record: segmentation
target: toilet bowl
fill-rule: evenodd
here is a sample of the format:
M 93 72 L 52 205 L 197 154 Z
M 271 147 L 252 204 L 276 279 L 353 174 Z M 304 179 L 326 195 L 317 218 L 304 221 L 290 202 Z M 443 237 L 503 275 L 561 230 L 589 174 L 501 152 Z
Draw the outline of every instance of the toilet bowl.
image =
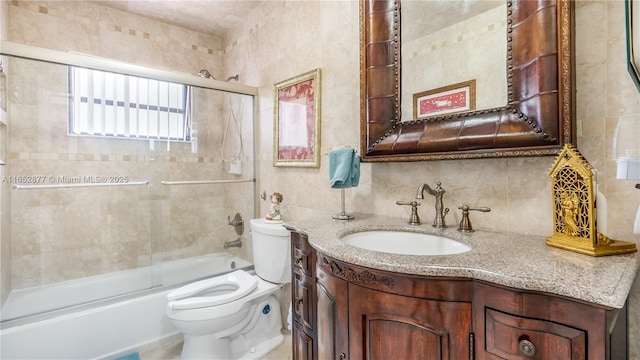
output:
M 255 275 L 242 270 L 188 284 L 169 293 L 167 299 L 166 315 L 177 329 L 184 334 L 185 339 L 182 352 L 182 359 L 257 359 L 265 355 L 283 342 L 281 313 L 280 304 L 276 295 L 283 286 L 290 281 L 290 247 L 289 232 L 280 224 L 266 224 L 260 219 L 252 219 L 251 224 L 254 253 Z M 283 261 L 275 261 L 279 258 Z

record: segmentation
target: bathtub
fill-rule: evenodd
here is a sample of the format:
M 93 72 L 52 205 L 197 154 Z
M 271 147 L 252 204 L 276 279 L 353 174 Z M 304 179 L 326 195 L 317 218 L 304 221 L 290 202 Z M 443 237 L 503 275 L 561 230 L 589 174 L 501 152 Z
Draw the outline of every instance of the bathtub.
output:
M 156 266 L 118 272 L 12 292 L 2 310 L 2 319 L 16 319 L 3 322 L 0 331 L 0 359 L 112 359 L 135 351 L 171 337 L 179 335 L 164 315 L 167 293 L 179 285 L 192 280 L 228 272 L 234 269 L 252 269 L 252 263 L 225 253 L 221 253 L 169 262 Z M 166 285 L 147 290 L 139 291 L 146 284 L 160 280 Z M 39 315 L 21 318 L 26 313 L 39 313 Z M 111 299 L 94 301 L 107 296 Z M 70 295 L 76 298 L 69 301 Z

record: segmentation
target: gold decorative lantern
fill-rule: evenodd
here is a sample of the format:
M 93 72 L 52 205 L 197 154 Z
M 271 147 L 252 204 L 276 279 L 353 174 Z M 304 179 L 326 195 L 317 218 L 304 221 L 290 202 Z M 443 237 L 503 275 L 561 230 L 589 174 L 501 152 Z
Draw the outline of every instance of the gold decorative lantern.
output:
M 597 232 L 596 211 L 594 181 L 594 173 L 593 169 L 583 156 L 571 145 L 567 143 L 550 170 L 552 190 L 552 202 L 554 209 L 554 235 L 546 240 L 547 245 L 556 247 L 592 256 L 599 256 L 630 253 L 637 252 L 636 245 L 633 243 L 611 239 L 601 233 Z

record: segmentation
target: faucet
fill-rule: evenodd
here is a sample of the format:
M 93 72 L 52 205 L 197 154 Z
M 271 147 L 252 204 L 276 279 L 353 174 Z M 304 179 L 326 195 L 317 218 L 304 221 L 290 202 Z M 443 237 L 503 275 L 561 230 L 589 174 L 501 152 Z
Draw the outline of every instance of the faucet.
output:
M 235 247 L 241 248 L 242 247 L 242 243 L 241 238 L 237 238 L 236 240 L 230 241 L 225 241 L 224 244 L 224 249 Z
M 420 185 L 417 191 L 415 198 L 418 199 L 424 199 L 424 194 L 423 196 L 425 190 L 430 194 L 435 196 L 435 206 L 436 214 L 432 226 L 439 228 L 446 228 L 445 217 L 449 213 L 449 208 L 444 208 L 442 199 L 443 195 L 446 191 L 441 187 L 441 182 L 437 182 L 436 188 L 432 189 L 428 184 L 424 183 Z

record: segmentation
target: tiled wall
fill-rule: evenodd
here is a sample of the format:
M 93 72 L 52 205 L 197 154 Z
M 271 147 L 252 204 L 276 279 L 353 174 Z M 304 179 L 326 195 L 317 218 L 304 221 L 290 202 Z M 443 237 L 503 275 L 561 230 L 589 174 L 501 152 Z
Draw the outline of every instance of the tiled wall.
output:
M 24 190 L 11 190 L 11 234 L 2 238 L 3 251 L 9 243 L 11 251 L 3 252 L 3 266 L 10 263 L 10 286 L 16 289 L 147 265 L 156 259 L 169 260 L 222 251 L 224 241 L 237 238 L 233 228 L 227 225 L 227 216 L 240 212 L 249 217 L 253 216 L 254 184 L 173 186 L 161 185 L 161 181 L 238 179 L 253 177 L 252 140 L 252 99 L 248 96 L 232 94 L 227 98 L 221 92 L 194 88 L 193 93 L 193 120 L 197 135 L 197 144 L 67 136 L 67 70 L 64 66 L 11 58 L 9 173 L 12 179 L 22 176 L 45 176 L 40 183 L 46 184 L 91 176 L 126 176 L 129 181 L 151 181 L 149 186 Z M 216 77 L 221 71 L 221 40 L 216 37 L 186 30 L 87 2 L 69 1 L 38 2 L 30 1 L 10 1 L 7 40 L 66 51 L 81 52 L 131 63 L 195 75 L 202 68 L 208 68 Z M 233 105 L 244 141 L 243 176 L 230 175 L 224 171 L 229 167 L 222 160 L 223 137 L 229 116 L 229 102 Z M 225 159 L 235 154 L 239 145 L 237 132 L 231 123 L 225 144 Z M 248 257 L 250 246 L 230 251 Z M 245 245 L 249 236 L 248 231 L 244 235 Z
M 215 36 L 195 32 L 86 1 L 39 1 L 11 0 L 6 2 L 10 4 L 8 11 L 8 33 L 4 39 L 42 47 L 100 56 L 134 64 L 195 74 L 202 68 L 206 68 L 215 76 L 221 76 L 222 54 L 221 38 Z
M 322 68 L 322 153 L 337 146 L 350 145 L 358 149 L 360 135 L 359 112 L 359 72 L 358 1 L 322 1 L 284 2 L 265 2 L 252 16 L 245 26 L 231 35 L 226 44 L 225 62 L 243 64 L 249 84 L 260 86 L 260 100 L 259 187 L 281 191 L 286 196 L 282 206 L 283 214 L 292 218 L 327 217 L 340 209 L 340 192 L 329 188 L 327 157 L 322 157 L 321 169 L 289 169 L 272 167 L 273 84 L 316 67 Z M 490 206 L 491 213 L 474 214 L 473 224 L 475 229 L 534 234 L 541 236 L 541 241 L 553 231 L 549 169 L 554 161 L 552 157 L 397 163 L 371 163 L 362 165 L 360 186 L 347 190 L 346 210 L 409 218 L 407 208 L 395 205 L 396 200 L 411 200 L 419 184 L 426 182 L 432 185 L 438 180 L 446 190 L 444 204 L 452 210 L 446 221 L 454 226 L 461 220 L 457 205 Z M 576 1 L 576 108 L 578 147 L 598 171 L 602 191 L 608 199 L 608 235 L 614 238 L 639 242 L 640 236 L 632 234 L 632 224 L 640 199 L 640 191 L 634 188 L 634 181 L 615 180 L 615 162 L 610 158 L 612 134 L 617 118 L 622 114 L 640 113 L 640 95 L 633 85 L 627 73 L 625 62 L 624 10 L 622 1 Z M 640 295 L 640 287 L 636 285 L 632 291 L 630 335 L 631 358 L 640 358 L 640 305 L 637 300 Z M 435 214 L 432 199 L 426 198 L 419 210 L 422 219 L 432 219 Z

